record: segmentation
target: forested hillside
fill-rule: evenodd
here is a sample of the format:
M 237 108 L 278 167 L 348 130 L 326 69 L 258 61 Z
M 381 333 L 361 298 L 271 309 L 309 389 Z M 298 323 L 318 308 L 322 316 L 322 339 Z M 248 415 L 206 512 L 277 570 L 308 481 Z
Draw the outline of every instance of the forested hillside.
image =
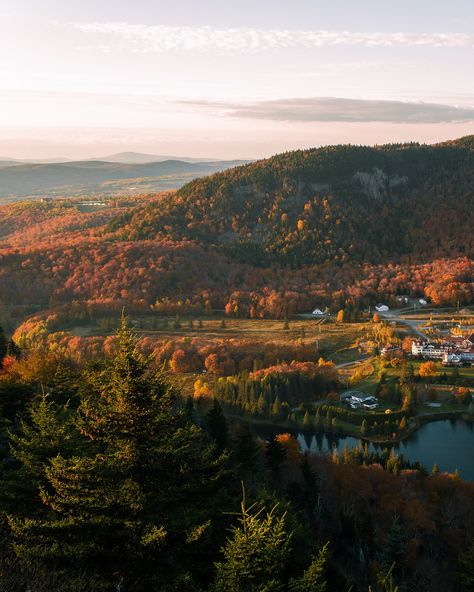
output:
M 448 143 L 432 146 L 413 144 L 374 147 L 339 146 L 287 153 L 195 181 L 176 192 L 139 196 L 129 203 L 109 199 L 106 207 L 88 208 L 73 200 L 55 200 L 44 203 L 25 203 L 0 207 L 0 304 L 13 305 L 67 306 L 73 301 L 109 305 L 117 311 L 124 305 L 131 311 L 153 307 L 166 313 L 200 314 L 209 309 L 225 309 L 228 315 L 278 318 L 322 306 L 359 309 L 383 300 L 393 304 L 398 293 L 427 298 L 435 305 L 470 304 L 473 300 L 474 155 L 472 136 Z
M 213 245 L 233 258 L 255 265 L 280 264 L 298 266 L 305 264 L 342 263 L 350 260 L 376 263 L 408 256 L 417 261 L 472 254 L 474 249 L 472 230 L 474 219 L 474 154 L 472 136 L 454 142 L 432 146 L 414 144 L 373 147 L 337 146 L 287 153 L 195 181 L 187 185 L 167 202 L 149 204 L 123 219 L 124 235 L 130 239 L 158 238 L 191 239 L 207 245 Z

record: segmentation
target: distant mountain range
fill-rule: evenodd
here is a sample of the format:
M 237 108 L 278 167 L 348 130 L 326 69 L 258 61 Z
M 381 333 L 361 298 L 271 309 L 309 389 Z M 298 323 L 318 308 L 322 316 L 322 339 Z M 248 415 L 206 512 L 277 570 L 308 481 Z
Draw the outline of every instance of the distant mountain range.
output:
M 65 158 L 60 157 L 47 159 L 14 159 L 7 157 L 0 157 L 0 167 L 9 166 L 17 166 L 23 164 L 41 164 L 60 163 L 69 162 L 69 160 Z
M 80 193 L 89 190 L 101 191 L 101 184 L 113 182 L 131 183 L 135 180 L 140 183 L 145 179 L 153 182 L 150 188 L 156 190 L 178 188 L 191 179 L 221 171 L 244 163 L 245 161 L 222 161 L 190 162 L 194 159 L 182 160 L 171 159 L 149 162 L 125 162 L 129 159 L 144 160 L 155 156 L 134 153 L 124 153 L 110 156 L 103 160 L 94 159 L 90 160 L 47 163 L 28 163 L 8 160 L 0 161 L 0 197 L 14 197 L 65 194 L 76 191 Z M 123 162 L 111 160 L 115 159 L 123 159 Z M 161 179 L 162 184 L 156 182 Z
M 160 162 L 170 160 L 178 160 L 182 162 L 193 163 L 222 162 L 221 159 L 211 158 L 200 158 L 184 157 L 168 155 L 154 155 L 128 151 L 97 158 L 93 158 L 89 160 L 98 160 L 108 162 L 112 162 L 128 164 L 145 164 L 153 162 Z
M 155 162 L 161 162 L 169 160 L 176 160 L 189 163 L 225 162 L 225 160 L 216 158 L 205 157 L 201 158 L 193 157 L 184 157 L 173 155 L 155 155 L 130 151 L 123 152 L 99 157 L 90 157 L 83 159 L 79 159 L 81 161 L 96 161 L 111 162 L 125 164 L 145 164 Z M 5 166 L 13 166 L 23 164 L 40 164 L 63 163 L 77 162 L 79 160 L 62 157 L 58 157 L 39 159 L 34 158 L 28 159 L 22 159 L 0 156 L 0 167 Z M 251 159 L 241 159 L 247 162 Z

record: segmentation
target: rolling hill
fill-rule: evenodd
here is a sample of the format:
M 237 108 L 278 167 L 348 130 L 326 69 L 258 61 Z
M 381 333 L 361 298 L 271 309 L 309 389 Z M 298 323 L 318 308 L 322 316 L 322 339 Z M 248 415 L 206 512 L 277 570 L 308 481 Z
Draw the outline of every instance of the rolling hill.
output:
M 187 162 L 176 160 L 137 164 L 107 162 L 106 161 L 88 161 L 37 164 L 33 163 L 13 164 L 9 163 L 5 166 L 0 166 L 0 197 L 15 196 L 32 196 L 46 194 L 63 194 L 67 188 L 77 192 L 89 188 L 99 190 L 100 184 L 112 181 L 121 181 L 137 179 L 156 179 L 170 176 L 181 177 L 197 177 L 210 174 L 237 165 L 241 161 L 223 161 L 200 163 Z M 174 187 L 178 187 L 184 183 L 178 180 Z
M 287 313 L 311 311 L 318 305 L 355 311 L 380 301 L 395 304 L 397 294 L 410 294 L 430 300 L 435 305 L 471 304 L 474 300 L 474 194 L 473 137 L 431 146 L 412 144 L 373 147 L 339 146 L 286 153 L 196 180 L 176 191 L 124 200 L 104 200 L 96 207 L 87 207 L 79 200 L 39 200 L 0 207 L 0 304 L 54 306 L 96 306 L 113 310 L 160 310 L 170 314 L 201 314 L 210 307 L 243 316 L 280 318 Z M 47 174 L 59 167 L 78 183 L 84 170 L 97 177 L 157 170 L 157 165 L 121 165 L 99 162 L 39 167 Z M 183 169 L 189 164 L 172 162 L 160 163 L 161 171 Z
M 122 235 L 129 239 L 150 239 L 193 240 L 203 245 L 212 246 L 235 259 L 255 265 L 300 265 L 357 261 L 377 263 L 407 257 L 417 261 L 428 261 L 435 257 L 472 256 L 474 251 L 474 142 L 472 137 L 436 145 L 405 144 L 372 147 L 354 146 L 336 146 L 286 153 L 196 180 L 183 187 L 165 202 L 147 204 L 112 223 L 114 229 L 122 228 Z

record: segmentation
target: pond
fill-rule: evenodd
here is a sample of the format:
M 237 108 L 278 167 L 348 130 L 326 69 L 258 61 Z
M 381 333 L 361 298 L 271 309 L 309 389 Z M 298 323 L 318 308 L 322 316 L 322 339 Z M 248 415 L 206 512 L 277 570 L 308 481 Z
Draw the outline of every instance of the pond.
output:
M 416 432 L 403 442 L 395 444 L 394 448 L 398 454 L 403 454 L 405 458 L 412 462 L 419 462 L 430 472 L 435 462 L 441 471 L 453 472 L 457 469 L 464 480 L 474 481 L 474 423 L 458 420 L 442 420 L 425 424 Z M 358 438 L 346 436 L 337 437 L 330 435 L 293 432 L 299 441 L 302 450 L 314 452 L 330 452 L 336 447 L 340 453 L 345 446 L 350 450 L 362 443 Z M 259 428 L 256 433 L 261 437 L 267 439 L 282 430 L 274 428 Z M 375 450 L 380 450 L 381 446 L 370 444 L 368 449 Z

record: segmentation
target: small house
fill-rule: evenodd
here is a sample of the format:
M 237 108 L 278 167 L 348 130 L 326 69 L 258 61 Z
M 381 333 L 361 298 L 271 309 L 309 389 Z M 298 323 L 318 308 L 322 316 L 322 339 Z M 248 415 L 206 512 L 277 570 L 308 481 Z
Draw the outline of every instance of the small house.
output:
M 409 300 L 409 296 L 405 295 L 398 295 L 396 298 L 397 305 L 400 306 L 405 306 L 408 304 Z

